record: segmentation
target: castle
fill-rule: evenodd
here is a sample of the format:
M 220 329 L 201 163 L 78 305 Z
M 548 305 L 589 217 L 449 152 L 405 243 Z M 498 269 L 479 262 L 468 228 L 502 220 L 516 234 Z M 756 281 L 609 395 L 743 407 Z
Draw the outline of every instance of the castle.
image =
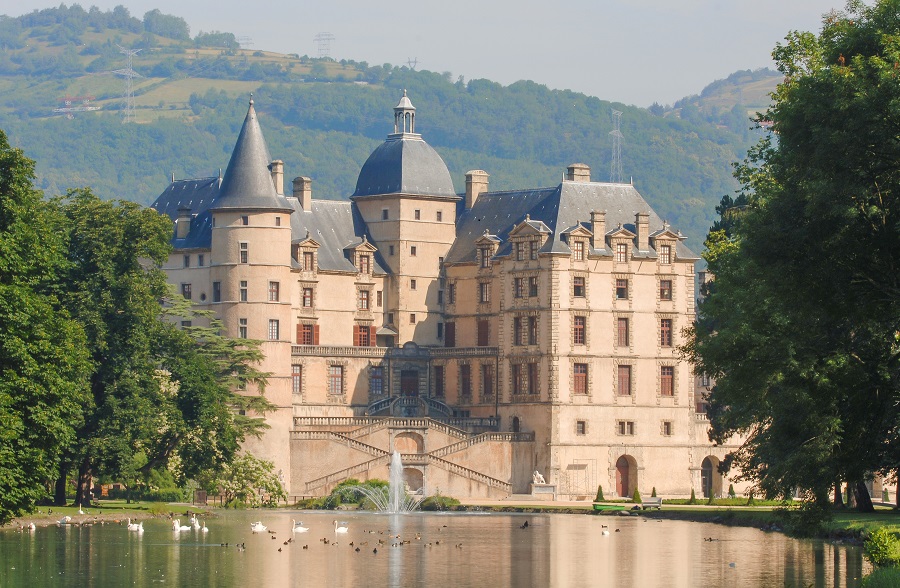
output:
M 695 254 L 684 244 L 684 237 L 655 214 L 633 185 L 592 182 L 588 165 L 572 164 L 556 187 L 490 192 L 488 174 L 479 170 L 466 173 L 465 194 L 457 194 L 444 161 L 416 132 L 416 110 L 405 93 L 394 109 L 394 129 L 363 165 L 350 200 L 313 200 L 311 179 L 297 176 L 285 194 L 283 162 L 270 156 L 252 100 L 224 176 L 173 181 L 152 205 L 174 221 L 173 251 L 164 269 L 184 296 L 221 318 L 229 336 L 261 340 L 265 359 L 260 369 L 271 373 L 265 395 L 278 409 L 265 415 L 269 430 L 244 444 L 247 450 L 274 463 L 291 497 L 323 495 L 345 478 L 387 478 L 391 453 L 401 452 L 406 484 L 427 494 L 495 498 L 543 492 L 563 498 L 591 498 L 600 484 L 608 495 L 630 496 L 635 489 L 672 496 L 723 494 L 723 477 L 715 468 L 732 447 L 711 445 L 703 397 L 707 386 L 677 354 L 683 330 L 695 321 Z

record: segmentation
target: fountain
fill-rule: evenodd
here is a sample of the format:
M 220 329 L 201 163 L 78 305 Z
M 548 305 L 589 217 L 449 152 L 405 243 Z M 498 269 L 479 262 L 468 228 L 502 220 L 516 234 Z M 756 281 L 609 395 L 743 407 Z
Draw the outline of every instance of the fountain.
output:
M 390 514 L 394 514 L 410 512 L 417 510 L 423 497 L 410 496 L 406 491 L 403 475 L 403 467 L 400 452 L 394 451 L 391 457 L 389 476 L 389 484 L 387 488 L 377 488 L 365 486 L 358 486 L 352 487 L 367 497 L 375 506 L 378 511 Z

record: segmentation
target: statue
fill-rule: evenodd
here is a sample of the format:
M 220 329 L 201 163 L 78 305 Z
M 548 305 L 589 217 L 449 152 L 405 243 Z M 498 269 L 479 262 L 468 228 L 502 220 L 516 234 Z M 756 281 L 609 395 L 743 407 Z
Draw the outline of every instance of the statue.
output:
M 543 476 L 538 470 L 535 470 L 533 476 L 533 483 L 536 484 L 546 484 L 545 478 Z

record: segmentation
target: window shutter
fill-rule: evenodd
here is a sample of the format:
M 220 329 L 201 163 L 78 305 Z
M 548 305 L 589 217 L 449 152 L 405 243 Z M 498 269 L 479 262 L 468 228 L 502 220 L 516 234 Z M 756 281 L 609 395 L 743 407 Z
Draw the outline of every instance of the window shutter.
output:
M 445 347 L 455 347 L 455 323 L 451 322 L 447 322 L 445 326 Z
M 376 346 L 376 330 L 377 330 L 375 326 L 369 326 L 369 345 L 372 346 Z
M 313 340 L 314 345 L 319 345 L 319 325 L 317 324 L 315 325 L 314 326 L 314 342 Z
M 297 324 L 296 329 L 296 341 L 298 345 L 302 343 L 303 339 L 302 338 L 303 325 L 301 324 Z
M 353 345 L 355 346 L 359 346 L 360 344 L 360 339 L 359 326 L 354 324 L 353 329 Z

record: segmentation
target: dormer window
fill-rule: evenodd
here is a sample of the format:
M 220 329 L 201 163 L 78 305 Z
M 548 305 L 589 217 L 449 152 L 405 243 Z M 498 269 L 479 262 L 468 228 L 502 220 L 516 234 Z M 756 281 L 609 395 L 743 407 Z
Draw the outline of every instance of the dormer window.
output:
M 484 247 L 479 249 L 480 261 L 480 268 L 491 268 L 491 252 L 490 248 Z
M 620 263 L 624 263 L 628 261 L 628 249 L 627 244 L 623 243 L 616 244 L 615 261 Z
M 665 265 L 671 264 L 671 246 L 667 245 L 661 245 L 659 248 L 659 263 Z
M 585 258 L 585 252 L 584 241 L 578 240 L 574 242 L 573 250 L 574 254 L 574 259 L 577 261 L 583 261 Z
M 315 270 L 315 262 L 314 253 L 311 251 L 304 251 L 303 254 L 303 270 L 311 272 Z
M 516 261 L 523 261 L 525 258 L 525 243 L 520 241 L 515 244 L 516 250 Z
M 540 246 L 539 242 L 536 240 L 532 240 L 529 242 L 530 248 L 530 260 L 536 260 L 537 258 L 538 250 Z
M 371 261 L 371 257 L 368 255 L 359 255 L 358 259 L 358 263 L 359 273 L 366 274 L 370 273 Z

